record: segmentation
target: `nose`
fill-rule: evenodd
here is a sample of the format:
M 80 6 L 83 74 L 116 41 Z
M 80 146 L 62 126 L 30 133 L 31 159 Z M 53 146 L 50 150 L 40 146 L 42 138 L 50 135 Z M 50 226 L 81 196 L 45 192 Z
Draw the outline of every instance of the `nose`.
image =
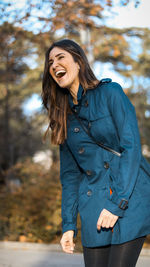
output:
M 57 65 L 57 61 L 53 61 L 52 68 L 54 72 L 56 68 L 58 64 Z

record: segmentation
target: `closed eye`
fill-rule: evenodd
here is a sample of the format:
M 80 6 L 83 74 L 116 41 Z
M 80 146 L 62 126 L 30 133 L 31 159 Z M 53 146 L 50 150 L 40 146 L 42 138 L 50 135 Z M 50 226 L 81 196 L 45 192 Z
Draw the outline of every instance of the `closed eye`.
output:
M 57 59 L 61 60 L 60 59 L 64 58 L 64 56 L 61 56 Z
M 50 60 L 49 63 L 49 67 L 53 64 L 53 60 Z M 65 57 L 61 55 L 61 56 L 58 57 L 58 60 L 60 60 Z

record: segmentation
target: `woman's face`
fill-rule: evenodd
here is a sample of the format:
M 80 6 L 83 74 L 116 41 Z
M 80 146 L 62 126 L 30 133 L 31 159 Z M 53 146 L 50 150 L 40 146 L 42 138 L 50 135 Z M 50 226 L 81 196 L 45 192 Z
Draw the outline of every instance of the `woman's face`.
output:
M 54 47 L 51 51 L 49 55 L 49 71 L 51 75 L 58 85 L 63 88 L 67 88 L 70 89 L 73 85 L 77 84 L 78 87 L 79 83 L 79 64 L 76 62 L 74 60 L 71 54 L 65 50 L 62 49 L 58 47 Z

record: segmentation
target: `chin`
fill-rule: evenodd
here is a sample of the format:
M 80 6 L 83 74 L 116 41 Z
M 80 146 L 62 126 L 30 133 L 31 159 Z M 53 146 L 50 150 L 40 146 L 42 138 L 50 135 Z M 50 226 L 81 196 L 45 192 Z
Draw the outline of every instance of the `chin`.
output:
M 69 89 L 71 85 L 67 83 L 58 83 L 58 84 L 60 87 Z

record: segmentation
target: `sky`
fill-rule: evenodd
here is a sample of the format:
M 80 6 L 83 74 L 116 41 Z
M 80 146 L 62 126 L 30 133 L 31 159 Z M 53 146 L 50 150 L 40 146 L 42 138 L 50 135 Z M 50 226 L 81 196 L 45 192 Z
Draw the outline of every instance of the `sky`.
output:
M 125 7 L 125 6 L 120 7 L 115 6 L 113 9 L 113 11 L 117 14 L 112 17 L 110 13 L 108 13 L 109 17 L 108 19 L 107 17 L 107 25 L 111 27 L 123 28 L 123 27 L 127 28 L 128 27 L 141 27 L 141 28 L 145 27 L 150 28 L 150 14 L 149 16 L 150 8 L 150 0 L 141 0 L 141 2 L 137 8 L 134 7 L 134 1 L 133 1 Z M 116 4 L 118 1 L 116 0 Z M 107 16 L 107 11 L 106 14 Z
M 104 15 L 107 17 L 104 21 L 105 25 L 112 27 L 120 28 L 137 27 L 145 28 L 150 28 L 150 18 L 149 14 L 150 6 L 150 0 L 142 0 L 137 8 L 135 8 L 134 3 L 134 1 L 130 1 L 132 2 L 126 6 L 118 6 L 117 4 L 119 0 L 115 0 L 116 2 L 116 6 L 111 9 L 111 13 L 107 10 L 108 11 L 104 11 Z M 118 82 L 124 86 L 128 86 L 129 85 L 127 80 L 125 81 L 123 77 L 114 71 L 113 72 L 113 67 L 111 63 L 106 63 L 102 65 L 102 64 L 95 62 L 94 67 L 94 71 L 98 79 L 99 78 L 105 78 L 107 72 L 107 77 L 111 77 L 113 81 L 114 81 Z M 41 108 L 41 100 L 39 96 L 35 94 L 23 105 L 24 114 L 28 115 L 32 115 Z M 135 38 L 132 49 L 133 49 L 133 55 L 135 52 L 135 57 L 140 51 L 140 45 Z M 18 5 L 22 4 L 26 1 L 25 0 L 19 1 L 21 0 L 11 0 L 19 3 L 18 4 Z M 40 24 L 36 23 L 35 26 L 40 27 Z M 113 14 L 112 16 L 112 12 L 113 10 Z

